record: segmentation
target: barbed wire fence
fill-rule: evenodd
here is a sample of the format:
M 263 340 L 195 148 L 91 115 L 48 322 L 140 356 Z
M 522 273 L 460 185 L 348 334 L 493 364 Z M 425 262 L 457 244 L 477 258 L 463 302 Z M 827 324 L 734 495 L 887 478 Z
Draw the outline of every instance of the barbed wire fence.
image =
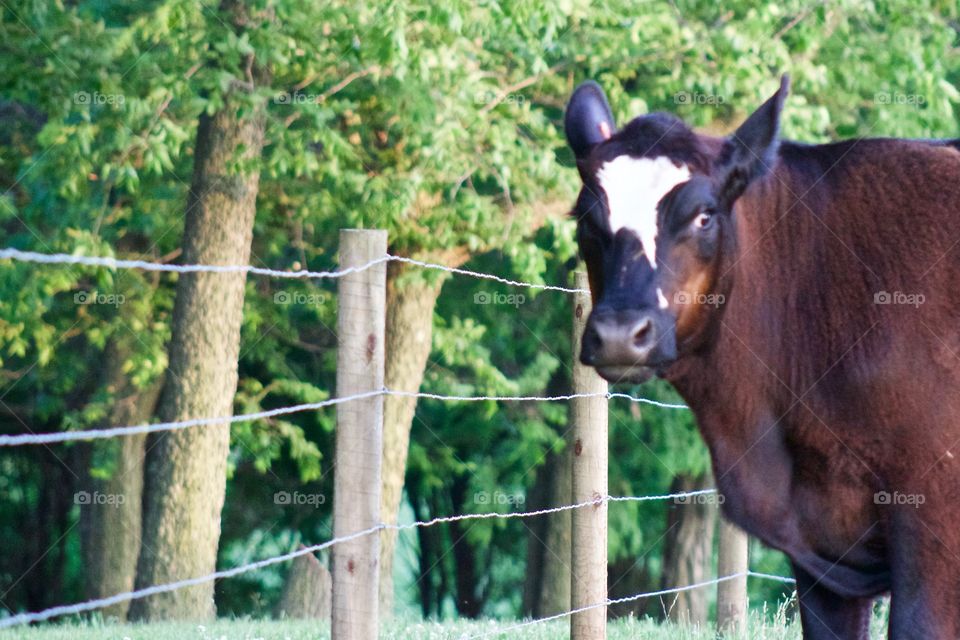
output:
M 506 513 L 492 512 L 456 514 L 402 524 L 383 523 L 367 514 L 370 525 L 339 535 L 336 530 L 330 540 L 231 568 L 110 596 L 0 618 L 0 629 L 93 611 L 107 606 L 231 577 L 285 562 L 340 545 L 371 543 L 375 551 L 378 533 L 385 530 L 404 531 L 462 521 L 529 518 L 564 512 L 587 513 L 603 508 L 603 557 L 592 559 L 606 572 L 606 506 L 611 503 L 661 501 L 691 501 L 716 493 L 715 488 L 648 496 L 615 496 L 607 494 L 605 476 L 602 492 L 595 492 L 590 499 L 531 511 Z M 293 405 L 252 413 L 177 421 L 47 433 L 0 434 L 0 448 L 94 440 L 202 427 L 213 424 L 232 424 L 321 409 L 372 400 L 380 403 L 379 423 L 371 426 L 382 430 L 382 401 L 389 395 L 448 402 L 575 402 L 620 399 L 672 410 L 686 410 L 687 406 L 607 391 L 577 391 L 563 395 L 546 396 L 488 395 L 467 396 L 393 390 L 382 385 L 318 402 Z M 385 264 L 394 262 L 497 282 L 504 285 L 575 294 L 582 303 L 589 292 L 585 287 L 567 287 L 518 281 L 491 274 L 446 266 L 382 252 L 371 259 L 332 271 L 287 271 L 243 265 L 181 265 L 108 257 L 35 252 L 0 248 L 0 259 L 33 264 L 57 264 L 178 273 L 244 273 L 276 278 L 299 279 L 346 279 L 359 277 L 380 266 L 385 285 Z M 754 578 L 792 584 L 794 579 L 751 571 L 745 566 L 744 570 L 696 583 L 614 599 L 602 597 L 578 602 L 574 596 L 571 609 L 554 615 L 503 626 L 461 638 L 466 639 L 500 636 L 528 626 L 600 612 L 599 620 L 605 621 L 608 606 L 720 585 L 738 579 Z M 336 503 L 340 488 L 335 479 L 334 520 L 338 514 Z M 574 640 L 588 638 L 572 624 Z M 601 428 L 606 433 L 606 406 L 604 402 Z M 342 503 L 357 503 L 351 496 L 341 496 Z M 368 487 L 379 498 L 379 478 L 377 474 L 377 486 Z M 606 473 L 606 450 L 602 452 L 602 471 Z M 586 316 L 578 306 L 573 320 Z M 366 585 L 366 592 L 376 594 L 377 586 Z M 374 615 L 373 628 L 377 628 L 378 621 Z M 335 590 L 337 567 L 334 563 Z M 338 438 L 340 426 L 338 410 Z

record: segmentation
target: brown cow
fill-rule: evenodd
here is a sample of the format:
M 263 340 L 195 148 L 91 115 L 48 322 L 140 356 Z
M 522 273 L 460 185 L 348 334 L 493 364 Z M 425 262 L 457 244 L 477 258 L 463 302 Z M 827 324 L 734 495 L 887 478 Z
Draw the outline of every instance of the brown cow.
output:
M 584 184 L 575 207 L 580 250 L 587 265 L 595 306 L 583 338 L 581 359 L 610 381 L 641 382 L 655 374 L 669 380 L 692 408 L 710 454 L 726 517 L 792 559 L 805 639 L 866 638 L 874 598 L 891 593 L 889 638 L 960 638 L 960 293 L 960 154 L 957 142 L 868 139 L 813 145 L 778 140 L 779 117 L 789 86 L 785 76 L 778 92 L 726 139 L 698 134 L 670 114 L 647 114 L 616 130 L 604 93 L 592 82 L 579 87 L 568 104 L 565 130 Z

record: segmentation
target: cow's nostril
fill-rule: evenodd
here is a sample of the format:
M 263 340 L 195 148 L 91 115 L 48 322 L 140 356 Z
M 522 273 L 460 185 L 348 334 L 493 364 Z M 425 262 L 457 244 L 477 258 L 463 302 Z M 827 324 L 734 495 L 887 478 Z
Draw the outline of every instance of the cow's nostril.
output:
M 645 318 L 634 330 L 633 339 L 634 346 L 639 347 L 643 347 L 647 341 L 652 324 L 649 318 Z

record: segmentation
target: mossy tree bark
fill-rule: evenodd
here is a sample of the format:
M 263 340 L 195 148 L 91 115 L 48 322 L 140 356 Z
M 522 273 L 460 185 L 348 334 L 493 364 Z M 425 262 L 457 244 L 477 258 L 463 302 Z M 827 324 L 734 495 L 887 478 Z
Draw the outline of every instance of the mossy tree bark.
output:
M 466 618 L 475 619 L 481 615 L 485 603 L 489 585 L 480 585 L 479 576 L 484 574 L 483 559 L 478 558 L 478 550 L 468 537 L 470 524 L 462 521 L 453 521 L 448 524 L 451 547 L 450 551 L 453 561 L 455 596 L 455 604 L 458 615 Z M 450 488 L 451 513 L 465 513 L 469 487 L 469 477 L 461 475 L 454 478 Z
M 540 617 L 537 612 L 540 604 L 543 579 L 543 561 L 545 550 L 543 540 L 547 538 L 548 524 L 546 516 L 525 518 L 526 539 L 525 570 L 521 613 L 522 617 Z M 537 473 L 534 483 L 527 492 L 525 506 L 526 510 L 533 511 L 550 507 L 552 478 L 548 477 L 549 460 Z
M 571 609 L 572 559 L 572 513 L 567 511 L 549 515 L 523 519 L 527 534 L 526 573 L 524 582 L 523 615 L 538 618 L 547 616 Z M 558 453 L 551 452 L 538 472 L 534 484 L 528 492 L 524 509 L 531 511 L 569 504 L 572 500 L 572 437 L 568 426 L 562 436 L 565 441 L 564 450 Z M 546 395 L 561 395 L 569 390 L 570 380 L 565 372 L 557 372 L 546 388 Z
M 226 423 L 151 435 L 148 446 L 144 509 L 144 535 L 135 584 L 138 588 L 210 573 L 215 570 L 226 481 L 226 466 L 230 432 Z M 263 145 L 265 120 L 264 109 L 234 95 L 227 95 L 224 107 L 213 115 L 200 117 L 196 144 L 194 172 L 186 214 L 183 248 L 183 262 L 206 264 L 248 264 L 260 170 L 239 168 L 254 165 Z M 158 411 L 162 422 L 230 414 L 237 385 L 237 369 L 245 280 L 244 273 L 198 273 L 181 275 L 177 285 L 168 373 Z M 135 601 L 131 607 L 130 618 L 142 620 L 210 618 L 214 613 L 213 582 Z
M 669 508 L 663 558 L 663 569 L 660 588 L 666 589 L 693 584 L 709 579 L 712 561 L 713 533 L 715 528 L 716 506 L 706 500 L 699 500 L 695 497 L 677 504 L 672 502 Z M 707 623 L 708 609 L 708 592 L 703 588 L 661 597 L 657 603 L 659 614 L 673 621 L 703 625 Z M 675 478 L 670 493 L 694 491 L 709 485 L 709 477 L 680 475 Z
M 542 580 L 538 603 L 534 615 L 538 617 L 546 617 L 570 610 L 571 606 L 572 511 L 564 511 L 546 516 L 547 523 L 542 562 Z M 572 499 L 572 443 L 568 443 L 561 453 L 551 456 L 549 462 L 551 483 L 549 507 L 571 504 Z
M 329 622 L 331 615 L 332 580 L 330 572 L 320 562 L 313 553 L 298 556 L 292 563 L 286 577 L 280 600 L 276 607 L 276 617 L 282 619 L 315 619 Z
M 388 270 L 385 387 L 414 393 L 420 389 L 431 348 L 433 314 L 442 283 L 402 277 L 408 272 L 405 266 L 393 263 Z M 396 523 L 403 491 L 410 432 L 416 408 L 416 397 L 386 396 L 384 400 L 384 413 L 381 509 L 381 522 Z M 386 530 L 381 533 L 380 562 L 380 611 L 382 616 L 390 616 L 393 605 L 393 582 L 392 578 L 397 537 L 397 531 Z
M 385 387 L 414 393 L 420 389 L 432 344 L 432 328 L 433 314 L 443 282 L 403 277 L 410 269 L 404 265 L 392 262 L 388 269 Z M 416 408 L 416 398 L 389 396 L 384 398 L 384 410 L 381 509 L 381 522 L 396 523 L 403 493 L 410 434 Z M 380 616 L 389 616 L 393 608 L 393 572 L 397 535 L 396 531 L 386 530 L 381 533 L 380 560 Z M 531 233 L 541 226 L 547 218 L 563 215 L 570 206 L 563 200 L 550 200 L 537 205 L 527 233 Z M 472 252 L 465 247 L 457 247 L 438 254 L 419 256 L 451 267 L 460 267 L 475 254 L 493 248 L 489 247 Z
M 81 540 L 84 562 L 85 597 L 93 600 L 133 589 L 141 538 L 143 473 L 146 437 L 143 433 L 121 438 L 94 441 L 91 446 L 91 470 L 105 470 L 104 474 L 90 477 L 84 490 L 90 495 L 107 496 L 107 501 L 90 501 L 80 509 Z M 117 342 L 111 342 L 105 353 L 104 384 L 113 394 L 115 400 L 104 426 L 145 423 L 154 414 L 162 380 L 142 390 L 134 388 L 123 369 L 129 351 Z M 130 602 L 123 602 L 99 610 L 105 618 L 115 617 L 125 621 Z

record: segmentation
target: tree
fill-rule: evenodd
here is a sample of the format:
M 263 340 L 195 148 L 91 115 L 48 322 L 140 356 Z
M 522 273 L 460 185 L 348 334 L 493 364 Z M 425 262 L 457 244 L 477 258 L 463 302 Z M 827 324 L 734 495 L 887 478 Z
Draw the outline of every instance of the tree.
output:
M 137 562 L 140 551 L 145 450 L 146 436 L 140 433 L 122 438 L 91 442 L 90 480 L 86 490 L 89 495 L 104 495 L 109 501 L 90 501 L 82 509 L 80 519 L 85 570 L 85 594 L 88 599 L 102 598 L 131 590 L 134 585 Z M 113 403 L 103 426 L 147 423 L 153 414 L 161 387 L 159 378 L 143 390 L 135 389 L 124 370 L 129 358 L 129 347 L 113 341 L 105 351 L 104 385 Z M 125 619 L 130 603 L 122 602 L 101 610 L 103 616 Z
M 197 429 L 151 434 L 147 458 L 144 518 L 144 537 L 137 573 L 137 588 L 210 573 L 215 569 L 220 532 L 220 513 L 224 502 L 230 429 L 226 422 Z M 248 264 L 259 181 L 259 155 L 264 142 L 265 114 L 262 102 L 248 99 L 261 79 L 253 54 L 246 56 L 246 83 L 237 82 L 216 113 L 201 115 L 197 133 L 194 171 L 186 213 L 182 258 L 190 264 Z M 230 415 L 236 390 L 245 273 L 197 273 L 182 276 L 178 282 L 168 371 L 158 413 L 163 422 L 199 417 Z M 201 619 L 213 616 L 213 582 L 135 601 L 129 614 L 136 619 Z M 245 6 L 228 2 L 221 6 L 238 27 L 251 17 Z
M 571 609 L 571 584 L 572 514 L 569 510 L 547 516 L 546 534 L 543 543 L 542 575 L 538 601 L 534 614 L 539 617 L 552 616 Z M 572 443 L 568 442 L 561 454 L 556 454 L 545 465 L 544 470 L 552 480 L 550 507 L 570 504 L 572 500 L 572 460 L 571 455 Z
M 441 285 L 440 281 L 431 281 L 418 278 L 404 283 L 397 273 L 405 270 L 395 263 L 390 266 L 388 274 L 386 342 L 386 366 L 384 383 L 387 388 L 410 392 L 419 391 L 432 344 L 433 313 Z M 389 396 L 384 399 L 384 418 L 381 505 L 381 521 L 396 522 L 397 512 L 402 498 L 410 431 L 416 407 L 416 397 Z M 396 531 L 385 531 L 381 538 L 380 555 L 381 570 L 380 591 L 380 607 L 384 615 L 390 616 L 393 603 L 393 563 L 397 538 Z
M 0 15 L 5 71 L 0 78 L 0 222 L 4 247 L 183 262 L 180 237 L 200 113 L 216 114 L 236 82 L 245 83 L 246 55 L 271 68 L 272 86 L 258 85 L 254 97 L 268 100 L 251 263 L 281 269 L 335 267 L 336 230 L 343 225 L 389 228 L 392 252 L 534 281 L 564 282 L 563 263 L 575 253 L 563 211 L 572 202 L 578 180 L 559 131 L 564 102 L 577 82 L 593 77 L 608 91 L 618 122 L 659 109 L 723 133 L 768 94 L 779 72 L 791 70 L 795 88 L 786 112 L 785 135 L 810 142 L 859 135 L 955 136 L 957 96 L 957 6 L 952 0 L 703 2 L 613 3 L 603 11 L 584 3 L 441 4 L 262 1 L 242 30 L 211 4 L 172 0 L 82 2 L 7 3 Z M 176 277 L 130 271 L 4 263 L 0 270 L 0 430 L 7 432 L 66 430 L 116 424 L 110 414 L 116 398 L 91 363 L 107 362 L 114 342 L 129 346 L 121 389 L 144 394 L 165 372 Z M 519 509 L 535 481 L 550 485 L 549 453 L 558 451 L 566 419 L 561 405 L 479 403 L 468 406 L 423 401 L 395 413 L 399 444 L 413 414 L 407 477 L 395 471 L 392 496 L 402 496 L 404 483 L 421 519 L 453 512 L 452 479 L 469 478 L 464 510 Z M 434 310 L 422 387 L 440 393 L 542 393 L 563 378 L 569 311 L 562 296 L 448 276 Z M 329 505 L 300 510 L 271 501 L 276 490 L 329 493 L 332 412 L 320 411 L 232 426 L 219 564 L 229 567 L 328 537 Z M 51 446 L 49 450 L 0 450 L 0 536 L 14 552 L 0 556 L 0 574 L 25 576 L 3 599 L 12 611 L 83 599 L 84 574 L 98 565 L 81 563 L 77 522 L 91 515 L 72 500 L 89 474 L 106 481 L 118 461 L 107 447 L 83 457 L 86 447 Z M 333 387 L 336 297 L 328 283 L 247 279 L 235 410 L 245 412 L 326 398 Z M 611 493 L 665 494 L 675 477 L 703 472 L 686 453 L 703 454 L 689 418 L 659 408 L 638 413 L 618 401 L 611 402 Z M 661 582 L 666 505 L 619 503 L 609 510 L 613 590 L 621 596 L 657 588 Z M 465 526 L 476 579 L 483 583 L 484 614 L 521 609 L 526 528 L 515 520 Z M 240 615 L 268 612 L 281 596 L 282 568 L 224 581 L 217 589 L 218 610 Z M 435 615 L 450 608 L 459 577 L 449 555 L 420 584 L 400 565 L 398 607 L 423 599 Z M 418 269 L 391 269 L 396 298 L 416 300 L 420 319 L 439 279 Z M 425 572 L 449 547 L 449 530 L 434 527 L 410 535 Z M 752 567 L 776 573 L 788 569 L 779 555 L 753 548 Z M 121 306 L 75 303 L 75 295 L 92 292 L 126 296 Z M 475 304 L 476 294 L 526 295 L 519 307 Z M 752 598 L 773 600 L 784 593 L 780 585 L 751 581 Z M 499 491 L 513 504 L 480 504 L 474 497 Z M 281 304 L 275 296 L 295 293 L 314 302 Z M 650 385 L 625 391 L 673 400 Z M 396 362 L 396 384 L 418 385 Z M 119 540 L 105 540 L 100 550 L 115 550 Z
M 391 252 L 456 267 L 487 251 L 515 252 L 528 259 L 528 275 L 535 280 L 543 264 L 522 245 L 537 228 L 565 213 L 566 199 L 554 193 L 563 183 L 537 153 L 522 144 L 528 136 L 540 136 L 551 142 L 557 139 L 544 113 L 527 109 L 511 85 L 524 86 L 556 71 L 548 68 L 531 74 L 528 65 L 512 66 L 509 54 L 538 56 L 542 46 L 539 32 L 526 33 L 521 23 L 529 14 L 508 12 L 503 20 L 499 8 L 455 5 L 434 12 L 414 3 L 400 3 L 397 12 L 378 17 L 379 28 L 405 44 L 392 58 L 377 61 L 378 73 L 369 73 L 342 92 L 357 102 L 345 124 L 356 138 L 358 163 L 373 177 L 364 188 L 363 208 L 352 215 L 363 224 L 389 229 Z M 388 275 L 387 387 L 408 391 L 418 391 L 430 358 L 432 313 L 443 282 L 436 274 L 423 274 L 419 269 L 391 268 Z M 417 404 L 413 398 L 385 398 L 383 486 L 381 520 L 395 523 L 402 498 L 410 432 Z M 391 611 L 393 560 L 396 532 L 384 531 L 381 547 L 381 611 Z M 479 41 L 497 25 L 508 27 L 512 35 L 502 50 L 479 46 Z M 434 55 L 439 45 L 478 60 L 474 65 L 451 64 L 450 54 Z
M 661 589 L 665 589 L 694 584 L 708 580 L 712 570 L 713 534 L 716 517 L 716 507 L 708 502 L 686 499 L 669 506 L 663 555 L 663 570 L 661 574 Z M 704 626 L 707 622 L 709 592 L 704 589 L 696 589 L 659 597 L 658 613 L 673 621 Z M 688 492 L 704 488 L 707 477 L 678 476 L 671 486 L 671 493 Z

